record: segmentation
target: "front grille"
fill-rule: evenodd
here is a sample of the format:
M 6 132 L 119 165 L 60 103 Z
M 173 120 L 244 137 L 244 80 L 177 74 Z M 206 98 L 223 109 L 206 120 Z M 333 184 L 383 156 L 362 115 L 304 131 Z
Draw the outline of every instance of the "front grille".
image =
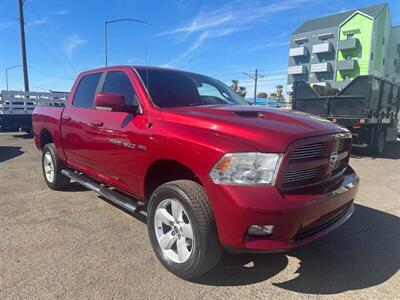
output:
M 326 142 L 320 142 L 316 143 L 308 144 L 300 146 L 294 150 L 290 156 L 290 160 L 298 160 L 315 158 L 322 157 L 324 153 L 325 150 Z
M 281 187 L 284 189 L 294 189 L 303 187 L 312 184 L 316 184 L 340 173 L 347 167 L 349 152 L 344 158 L 342 154 L 346 151 L 350 152 L 349 147 L 352 139 L 347 135 L 340 134 L 322 137 L 320 141 L 311 141 L 308 143 L 303 143 L 293 149 L 289 156 L 285 171 L 281 179 Z M 338 161 L 332 166 L 329 164 L 330 156 L 332 152 L 337 152 L 340 157 Z
M 344 151 L 347 145 L 347 140 L 345 139 L 340 139 L 338 142 L 337 152 L 340 153 Z
M 311 168 L 309 169 L 300 169 L 290 170 L 286 171 L 283 179 L 283 183 L 286 184 L 298 181 L 303 181 L 312 179 L 316 179 L 319 168 Z

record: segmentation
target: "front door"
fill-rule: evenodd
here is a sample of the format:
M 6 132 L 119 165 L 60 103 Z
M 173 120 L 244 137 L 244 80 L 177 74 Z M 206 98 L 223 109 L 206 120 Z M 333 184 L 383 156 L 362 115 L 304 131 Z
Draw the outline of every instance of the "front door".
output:
M 99 109 L 95 109 L 93 117 L 90 123 L 90 135 L 92 140 L 90 144 L 90 151 L 92 158 L 96 160 L 97 170 L 105 180 L 116 186 L 135 194 L 139 194 L 139 184 L 138 163 L 143 160 L 146 153 L 145 141 L 147 128 L 144 124 L 144 117 L 140 114 L 121 112 L 113 112 L 109 110 Z M 108 71 L 101 89 L 102 93 L 117 93 L 123 95 L 125 99 L 125 104 L 133 104 L 138 105 L 138 102 L 132 81 L 124 71 Z

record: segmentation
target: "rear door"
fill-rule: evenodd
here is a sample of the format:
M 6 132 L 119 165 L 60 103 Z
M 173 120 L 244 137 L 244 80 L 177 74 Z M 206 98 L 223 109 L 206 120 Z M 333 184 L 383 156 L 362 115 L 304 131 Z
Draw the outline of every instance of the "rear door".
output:
M 94 105 L 94 98 L 99 85 L 100 80 L 102 73 L 100 72 L 82 76 L 75 91 L 71 106 L 66 106 L 63 112 L 61 123 L 61 132 L 63 148 L 67 158 L 70 162 L 83 167 L 94 168 L 94 159 L 90 150 L 91 146 L 90 144 L 92 139 L 90 136 L 90 123 L 93 119 Z

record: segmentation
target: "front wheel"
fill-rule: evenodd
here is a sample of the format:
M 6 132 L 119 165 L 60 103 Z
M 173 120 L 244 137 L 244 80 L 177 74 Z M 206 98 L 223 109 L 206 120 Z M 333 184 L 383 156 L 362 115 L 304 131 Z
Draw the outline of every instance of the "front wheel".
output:
M 153 248 L 159 260 L 169 271 L 182 278 L 187 279 L 198 277 L 213 268 L 218 261 L 222 253 L 222 248 L 219 242 L 214 219 L 204 188 L 198 183 L 188 180 L 178 180 L 161 185 L 155 191 L 151 197 L 148 209 L 148 219 L 147 224 L 149 236 Z

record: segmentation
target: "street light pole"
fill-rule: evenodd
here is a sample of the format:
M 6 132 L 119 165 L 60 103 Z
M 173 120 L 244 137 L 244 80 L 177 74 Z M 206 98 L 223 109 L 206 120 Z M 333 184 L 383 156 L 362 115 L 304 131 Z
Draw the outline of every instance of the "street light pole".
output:
M 125 21 L 128 21 L 140 23 L 148 25 L 153 25 L 149 22 L 137 19 L 125 18 L 123 19 L 118 19 L 107 21 L 104 22 L 104 42 L 105 60 L 105 65 L 107 68 L 108 64 L 108 42 L 107 40 L 108 36 L 107 29 L 107 25 L 113 23 Z
M 19 67 L 23 67 L 23 65 L 19 65 L 21 64 L 17 65 L 16 65 L 8 67 L 5 68 L 6 78 L 6 88 L 7 92 L 9 90 L 8 77 L 8 70 Z M 26 66 L 29 67 L 33 67 L 31 66 Z

